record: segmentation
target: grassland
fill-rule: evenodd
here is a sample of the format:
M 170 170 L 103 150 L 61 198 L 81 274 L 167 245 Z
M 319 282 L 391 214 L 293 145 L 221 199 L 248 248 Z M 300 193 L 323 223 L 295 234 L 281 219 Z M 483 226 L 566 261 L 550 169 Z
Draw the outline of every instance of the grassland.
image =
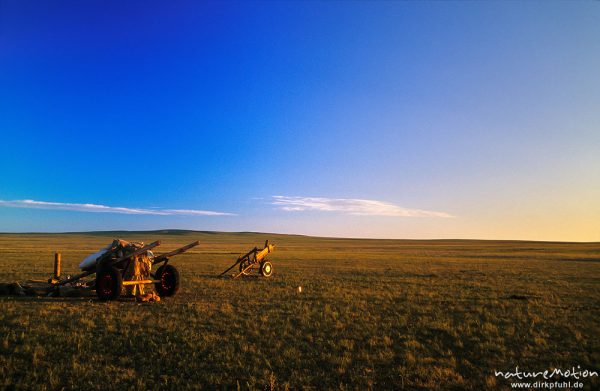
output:
M 63 252 L 63 271 L 76 273 L 79 260 L 117 237 L 148 242 L 161 238 L 163 252 L 200 239 L 201 245 L 172 261 L 181 271 L 183 283 L 180 294 L 157 303 L 136 304 L 131 298 L 105 304 L 92 298 L 28 298 L 0 297 L 0 388 L 9 389 L 213 389 L 504 389 L 510 382 L 494 377 L 494 370 L 537 370 L 578 367 L 600 371 L 600 243 L 583 244 L 530 242 L 359 240 L 316 238 L 298 236 L 171 231 L 146 233 L 44 234 L 0 234 L 0 281 L 9 282 L 50 276 L 54 250 Z M 269 238 L 278 246 L 271 258 L 276 271 L 272 279 L 250 278 L 235 280 L 215 277 L 242 253 Z M 587 390 L 600 388 L 598 378 L 583 381 Z

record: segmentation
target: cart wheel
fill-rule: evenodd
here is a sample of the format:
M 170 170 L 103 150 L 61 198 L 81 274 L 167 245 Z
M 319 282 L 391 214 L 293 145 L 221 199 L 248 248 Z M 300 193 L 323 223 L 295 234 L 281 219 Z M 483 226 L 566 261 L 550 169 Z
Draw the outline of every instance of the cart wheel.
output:
M 96 292 L 99 299 L 104 301 L 117 299 L 121 293 L 123 285 L 122 276 L 119 270 L 113 267 L 105 268 L 96 274 Z
M 244 269 L 246 269 L 252 263 L 248 260 L 243 260 L 239 265 L 239 272 L 243 274 L 244 275 L 249 275 L 252 268 L 247 270 L 244 273 Z
M 265 277 L 269 277 L 271 276 L 273 272 L 273 268 L 271 263 L 267 261 L 265 261 L 260 264 L 260 274 Z
M 155 288 L 159 296 L 164 297 L 172 296 L 176 294 L 179 289 L 180 283 L 180 276 L 178 270 L 174 266 L 170 265 L 164 265 L 159 267 L 155 275 L 157 280 L 160 280 L 155 284 Z

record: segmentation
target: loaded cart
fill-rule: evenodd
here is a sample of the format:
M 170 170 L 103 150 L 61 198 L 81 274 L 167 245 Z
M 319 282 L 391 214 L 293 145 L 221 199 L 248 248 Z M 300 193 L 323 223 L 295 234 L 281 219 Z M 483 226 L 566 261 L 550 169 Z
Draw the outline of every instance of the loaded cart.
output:
M 67 284 L 74 285 L 95 290 L 99 300 L 114 300 L 120 297 L 123 290 L 134 295 L 144 294 L 144 285 L 154 284 L 156 292 L 161 297 L 172 296 L 177 293 L 180 285 L 180 278 L 178 270 L 169 263 L 170 258 L 183 253 L 199 244 L 197 241 L 170 252 L 155 256 L 151 250 L 160 245 L 160 241 L 156 241 L 147 245 L 140 243 L 115 239 L 110 245 L 84 259 L 80 265 L 82 273 L 63 280 L 60 276 L 60 256 L 55 261 L 55 268 L 54 277 L 49 281 L 56 289 Z M 95 274 L 95 279 L 86 281 L 82 279 Z M 161 264 L 153 273 L 152 267 Z

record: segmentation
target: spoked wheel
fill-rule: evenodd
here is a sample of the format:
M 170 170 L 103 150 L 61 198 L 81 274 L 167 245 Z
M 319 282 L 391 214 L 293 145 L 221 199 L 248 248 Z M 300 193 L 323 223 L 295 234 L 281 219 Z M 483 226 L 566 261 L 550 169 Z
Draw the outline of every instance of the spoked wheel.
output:
M 251 269 L 244 271 L 249 265 L 250 267 L 251 263 L 249 260 L 243 260 L 239 265 L 239 272 L 243 274 L 244 275 L 249 275 Z
M 260 274 L 265 277 L 269 277 L 272 276 L 273 270 L 272 264 L 270 262 L 266 261 L 265 261 L 260 264 Z
M 157 280 L 160 281 L 155 284 L 155 288 L 159 296 L 164 297 L 172 296 L 176 294 L 179 289 L 180 283 L 180 276 L 178 270 L 174 266 L 170 265 L 164 265 L 159 267 L 155 275 Z
M 99 299 L 104 301 L 117 299 L 120 295 L 122 290 L 123 284 L 122 278 L 121 274 L 119 270 L 113 267 L 109 267 L 104 269 L 97 273 L 96 278 L 96 292 Z

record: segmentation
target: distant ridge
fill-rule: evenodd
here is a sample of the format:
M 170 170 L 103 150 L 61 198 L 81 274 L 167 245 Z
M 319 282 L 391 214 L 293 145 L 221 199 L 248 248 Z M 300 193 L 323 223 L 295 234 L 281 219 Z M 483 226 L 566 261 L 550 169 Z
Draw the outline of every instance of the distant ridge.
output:
M 116 238 L 126 236 L 137 235 L 135 236 L 152 235 L 177 236 L 194 235 L 215 235 L 234 236 L 259 235 L 264 237 L 273 238 L 293 237 L 300 238 L 310 238 L 324 240 L 371 241 L 401 241 L 409 243 L 412 242 L 426 242 L 438 244 L 462 244 L 482 242 L 503 244 L 510 243 L 535 243 L 558 244 L 596 244 L 600 242 L 583 242 L 528 240 L 526 239 L 458 239 L 454 238 L 438 239 L 388 238 L 370 238 L 350 237 L 316 236 L 299 234 L 277 233 L 250 231 L 241 231 L 237 232 L 176 229 L 160 229 L 158 230 L 118 230 L 96 231 L 49 232 L 0 232 L 1 235 L 84 235 Z
M 279 236 L 302 237 L 317 237 L 315 236 L 297 234 L 289 234 L 262 232 L 250 231 L 241 231 L 237 232 L 223 231 L 186 230 L 184 229 L 161 229 L 159 230 L 118 230 L 96 231 L 79 231 L 57 232 L 0 232 L 0 235 L 79 235 L 102 236 L 116 236 L 116 237 L 124 235 L 157 235 L 180 236 L 193 234 L 210 235 L 264 235 Z
M 306 236 L 304 235 L 293 235 L 269 233 L 246 231 L 239 232 L 217 231 L 183 230 L 185 229 L 163 229 L 159 230 L 128 230 L 94 231 L 66 232 L 61 234 L 77 234 L 96 235 L 100 236 L 128 234 L 146 234 L 179 236 L 192 234 L 215 235 L 229 234 L 232 235 L 247 235 L 254 234 L 275 235 L 298 236 Z

